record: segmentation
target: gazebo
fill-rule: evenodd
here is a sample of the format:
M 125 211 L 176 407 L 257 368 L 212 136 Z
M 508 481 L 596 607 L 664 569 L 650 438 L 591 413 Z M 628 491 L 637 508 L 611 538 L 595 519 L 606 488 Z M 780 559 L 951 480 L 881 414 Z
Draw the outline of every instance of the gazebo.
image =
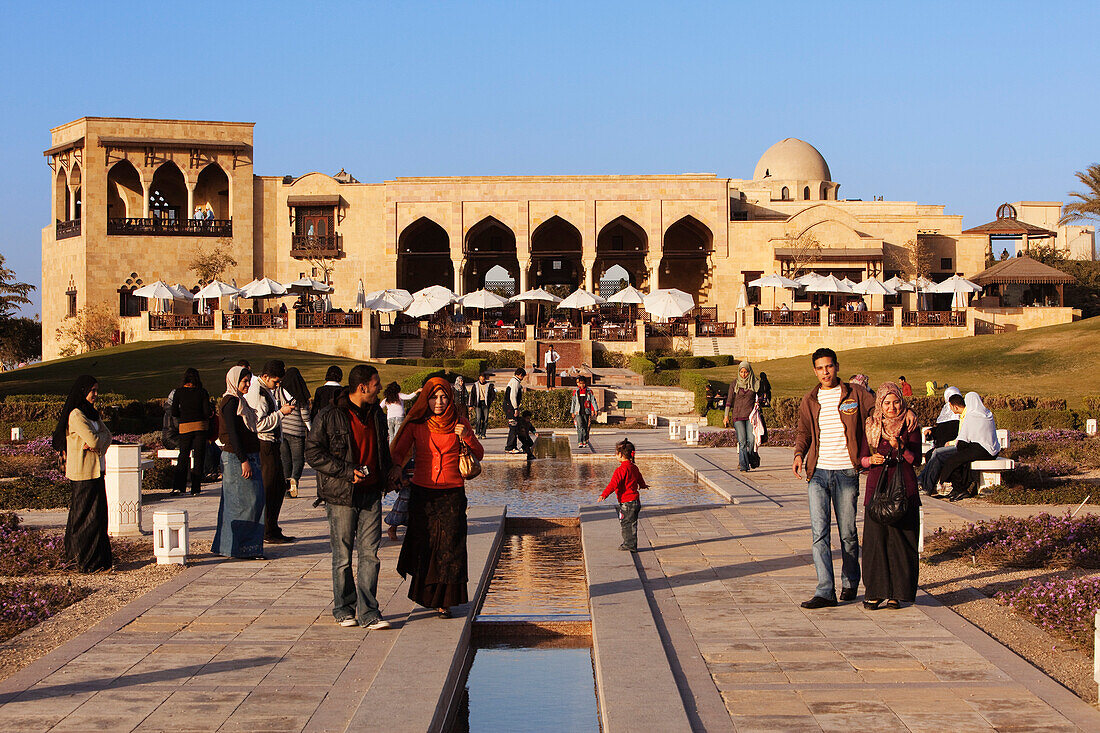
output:
M 1020 240 L 1016 250 L 1017 254 L 1025 253 L 1029 251 L 1031 240 L 1051 240 L 1056 237 L 1056 232 L 1018 220 L 1016 208 L 1007 202 L 997 208 L 997 220 L 963 231 L 962 234 L 981 234 L 987 236 L 987 254 L 993 254 L 993 240 Z
M 1025 255 L 999 261 L 991 267 L 971 278 L 973 282 L 985 288 L 987 294 L 998 297 L 1000 307 L 1031 306 L 1049 306 L 1060 307 L 1064 304 L 1063 289 L 1065 284 L 1076 282 L 1075 278 L 1055 268 L 1037 261 Z

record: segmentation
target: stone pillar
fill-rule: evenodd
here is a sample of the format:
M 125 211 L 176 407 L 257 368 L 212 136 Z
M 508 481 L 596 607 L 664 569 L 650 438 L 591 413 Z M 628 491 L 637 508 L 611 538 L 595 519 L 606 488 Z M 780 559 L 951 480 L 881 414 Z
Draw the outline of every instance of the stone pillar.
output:
M 195 205 L 194 198 L 196 183 L 189 180 L 185 181 L 187 188 L 187 206 L 184 218 L 193 218 Z
M 587 258 L 583 260 L 583 265 L 585 269 L 585 289 L 591 293 L 595 292 L 594 284 L 595 268 L 595 258 L 587 259 Z
M 76 200 L 75 192 L 68 183 L 68 178 L 66 184 L 66 200 L 67 206 L 66 217 L 65 221 L 72 221 L 75 217 L 75 198 Z
M 459 258 L 452 257 L 451 259 L 454 271 L 454 290 L 455 294 L 460 296 L 465 294 L 463 287 L 463 260 L 460 256 Z
M 470 322 L 470 348 L 471 350 L 479 348 L 480 344 L 480 328 L 481 320 L 474 320 Z
M 143 219 L 149 219 L 149 191 L 151 183 L 142 178 L 141 183 L 143 191 L 142 214 Z
M 637 351 L 642 352 L 646 351 L 646 337 L 645 322 L 640 319 L 635 320 Z
M 105 459 L 105 480 L 108 509 L 108 535 L 115 537 L 134 537 L 141 536 L 141 486 L 142 478 L 140 445 L 115 445 L 108 446 Z
M 829 321 L 830 309 L 828 305 L 823 305 L 825 306 L 820 306 L 820 328 L 828 328 L 830 325 Z
M 659 277 L 660 259 L 659 257 L 651 261 L 652 263 L 649 268 L 649 292 L 653 292 L 659 288 Z
M 530 259 L 519 259 L 519 272 L 518 289 L 520 293 L 528 291 L 528 271 L 530 264 Z

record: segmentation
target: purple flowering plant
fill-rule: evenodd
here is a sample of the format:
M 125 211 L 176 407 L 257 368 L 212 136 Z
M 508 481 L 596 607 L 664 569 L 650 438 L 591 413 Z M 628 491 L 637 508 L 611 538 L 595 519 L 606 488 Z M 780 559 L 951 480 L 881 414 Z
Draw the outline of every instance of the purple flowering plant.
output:
M 0 584 L 0 641 L 4 641 L 39 623 L 86 596 L 88 591 L 78 587 L 22 581 L 17 581 Z
M 20 517 L 16 513 L 6 512 L 0 514 L 0 576 L 24 576 L 57 573 L 70 569 L 73 565 L 64 557 L 64 540 L 62 534 L 24 526 Z
M 1091 651 L 1093 644 L 1095 615 L 1100 606 L 1100 576 L 1082 576 L 1078 577 L 1054 577 L 1049 579 L 1029 581 L 1010 591 L 998 593 L 996 599 L 1045 630 L 1068 638 Z
M 987 520 L 952 529 L 939 529 L 925 541 L 926 551 L 932 559 L 963 559 L 997 566 L 1027 568 L 1100 568 L 1100 515 L 1086 515 L 1071 517 L 1069 513 L 1059 516 L 1044 513 L 1029 517 L 1003 517 L 993 520 Z

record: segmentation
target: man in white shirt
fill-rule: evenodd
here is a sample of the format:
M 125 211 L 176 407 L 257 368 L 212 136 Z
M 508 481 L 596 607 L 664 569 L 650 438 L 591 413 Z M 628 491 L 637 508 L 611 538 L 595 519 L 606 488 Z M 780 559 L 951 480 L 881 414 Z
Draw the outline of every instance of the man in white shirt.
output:
M 505 453 L 516 454 L 525 452 L 517 448 L 519 407 L 522 401 L 524 388 L 521 381 L 526 377 L 526 370 L 521 367 L 516 369 L 513 376 L 507 384 L 504 395 L 503 409 L 509 428 L 505 448 Z
M 800 407 L 794 447 L 793 472 L 800 477 L 805 466 L 812 536 L 812 554 L 818 581 L 813 599 L 801 603 L 803 608 L 812 609 L 836 606 L 837 602 L 831 547 L 831 509 L 835 512 L 842 548 L 842 583 L 840 601 L 850 601 L 856 598 L 860 577 L 859 548 L 855 517 L 859 492 L 858 464 L 861 445 L 866 444 L 865 423 L 874 408 L 875 398 L 861 386 L 841 382 L 837 375 L 839 367 L 835 351 L 821 347 L 812 356 L 815 372 L 819 383 L 803 397 Z
M 556 365 L 560 358 L 560 356 L 551 343 L 545 352 L 544 361 L 547 377 L 547 387 L 552 390 L 556 385 Z
M 265 497 L 265 542 L 271 544 L 282 544 L 295 541 L 294 537 L 286 536 L 278 525 L 278 521 L 284 497 L 288 487 L 283 472 L 281 454 L 281 419 L 295 408 L 289 404 L 281 404 L 276 395 L 285 371 L 285 364 L 280 360 L 270 360 L 264 366 L 258 378 L 253 379 L 245 398 L 257 415 L 256 432 L 260 442 L 260 461 Z

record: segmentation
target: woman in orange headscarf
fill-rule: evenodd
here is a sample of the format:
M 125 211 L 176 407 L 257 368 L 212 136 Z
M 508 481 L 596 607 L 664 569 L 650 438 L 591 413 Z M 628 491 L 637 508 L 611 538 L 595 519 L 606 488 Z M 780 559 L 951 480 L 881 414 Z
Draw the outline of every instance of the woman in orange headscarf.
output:
M 450 617 L 450 607 L 468 602 L 466 498 L 463 479 L 459 470 L 459 460 L 464 444 L 479 460 L 485 453 L 469 423 L 456 409 L 454 389 L 446 379 L 436 377 L 428 380 L 392 440 L 391 453 L 394 463 L 391 475 L 394 481 L 399 480 L 404 466 L 415 451 L 416 458 L 409 504 L 408 524 L 397 567 L 403 578 L 411 574 L 408 597 L 422 606 L 436 609 L 441 616 Z

